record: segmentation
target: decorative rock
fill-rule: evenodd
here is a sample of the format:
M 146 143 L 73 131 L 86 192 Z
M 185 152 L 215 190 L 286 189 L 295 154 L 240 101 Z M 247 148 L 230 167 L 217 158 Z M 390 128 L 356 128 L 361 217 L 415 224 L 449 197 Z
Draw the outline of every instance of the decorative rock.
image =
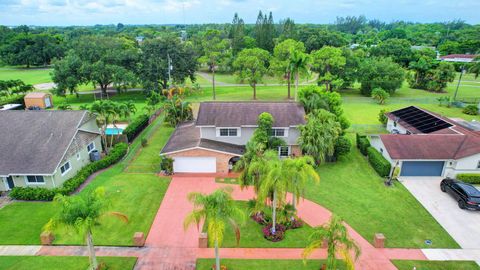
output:
M 374 237 L 374 247 L 377 248 L 384 248 L 385 246 L 385 236 L 381 233 L 376 233 Z
M 133 240 L 134 246 L 141 247 L 143 247 L 145 245 L 145 241 L 144 234 L 143 232 L 135 232 L 133 238 Z
M 53 242 L 55 238 L 54 235 L 50 232 L 42 232 L 40 236 L 41 244 L 42 245 L 52 245 Z
M 208 248 L 208 234 L 206 233 L 201 233 L 199 237 L 199 248 Z

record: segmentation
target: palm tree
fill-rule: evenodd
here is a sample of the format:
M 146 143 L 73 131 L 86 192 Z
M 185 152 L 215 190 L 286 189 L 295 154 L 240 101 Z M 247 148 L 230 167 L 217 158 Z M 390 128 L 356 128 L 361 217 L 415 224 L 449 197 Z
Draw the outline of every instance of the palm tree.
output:
M 308 55 L 300 51 L 296 50 L 292 50 L 289 61 L 289 66 L 288 70 L 292 73 L 294 74 L 295 80 L 295 101 L 297 100 L 299 80 L 299 74 L 302 73 L 307 73 L 307 75 L 309 71 L 308 68 L 309 59 Z
M 265 177 L 268 172 L 269 161 L 273 160 L 278 159 L 278 154 L 273 151 L 265 151 L 265 146 L 260 143 L 249 142 L 247 145 L 247 150 L 245 154 L 240 159 L 237 163 L 235 169 L 236 171 L 240 171 L 239 180 L 242 189 L 243 188 L 253 184 L 256 193 L 258 193 L 260 188 L 262 179 Z
M 107 145 L 106 130 L 108 125 L 112 119 L 115 114 L 116 114 L 115 107 L 112 101 L 108 100 L 98 100 L 94 102 L 93 102 L 90 108 L 90 111 L 96 114 L 102 122 L 103 123 L 101 128 L 102 138 L 104 144 L 106 149 L 107 149 Z
M 244 217 L 244 212 L 236 205 L 231 196 L 232 189 L 225 188 L 223 189 L 219 189 L 208 195 L 194 192 L 188 195 L 188 200 L 194 204 L 194 210 L 184 219 L 184 228 L 186 229 L 193 224 L 199 225 L 203 219 L 207 225 L 207 232 L 210 245 L 214 244 L 215 250 L 216 266 L 216 270 L 220 270 L 220 263 L 219 248 L 222 243 L 226 227 L 229 223 L 234 230 L 238 245 L 240 238 L 240 230 L 235 220 L 239 219 L 243 221 Z
M 189 120 L 193 120 L 193 114 L 190 102 L 181 100 L 176 94 L 172 98 L 167 101 L 164 105 L 164 109 L 166 114 L 165 118 L 173 127 L 180 123 Z
M 315 162 L 313 158 L 309 156 L 305 156 L 301 157 L 298 157 L 294 159 L 289 158 L 284 161 L 287 168 L 289 168 L 286 173 L 288 173 L 291 180 L 291 186 L 290 190 L 291 190 L 293 194 L 292 199 L 292 205 L 295 212 L 296 208 L 296 200 L 299 200 L 301 196 L 303 196 L 307 183 L 312 182 L 319 183 L 320 177 L 314 167 Z
M 68 228 L 72 228 L 79 233 L 83 234 L 86 240 L 89 252 L 90 268 L 96 270 L 98 267 L 94 247 L 92 231 L 94 227 L 99 225 L 102 217 L 109 215 L 119 218 L 121 221 L 128 222 L 128 217 L 124 214 L 117 212 L 105 212 L 106 206 L 105 191 L 103 187 L 99 187 L 93 191 L 84 195 L 70 196 L 66 196 L 58 194 L 53 201 L 58 204 L 60 210 L 56 216 L 51 219 L 44 227 L 45 232 L 52 232 L 56 227 L 63 226 Z
M 480 74 L 480 57 L 476 57 L 469 70 L 469 72 L 473 73 L 475 77 L 476 80 Z
M 334 215 L 333 215 L 328 223 L 322 226 L 316 227 L 310 237 L 310 243 L 304 250 L 302 254 L 304 262 L 310 254 L 316 249 L 322 247 L 325 240 L 327 244 L 327 269 L 332 270 L 336 270 L 336 257 L 337 251 L 341 254 L 344 259 L 348 270 L 354 270 L 354 261 L 349 253 L 353 251 L 355 255 L 355 260 L 360 256 L 360 248 L 353 239 L 351 239 L 345 226 L 342 219 Z

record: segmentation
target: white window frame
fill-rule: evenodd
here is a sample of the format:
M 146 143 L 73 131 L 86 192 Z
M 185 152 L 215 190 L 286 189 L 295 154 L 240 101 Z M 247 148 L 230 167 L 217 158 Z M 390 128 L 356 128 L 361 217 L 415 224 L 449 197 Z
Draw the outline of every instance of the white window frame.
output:
M 216 130 L 216 137 L 222 137 L 226 138 L 231 137 L 241 137 L 241 128 L 231 127 L 217 127 Z M 226 136 L 221 135 L 220 132 L 221 130 L 225 130 L 223 129 L 227 129 L 229 134 Z M 230 130 L 235 130 L 237 131 L 237 135 L 235 136 L 230 136 Z
M 288 137 L 288 128 L 278 128 L 274 127 L 270 130 L 275 132 L 273 132 L 274 134 L 270 136 L 273 137 L 284 138 Z M 284 133 L 283 136 L 281 136 L 277 135 L 277 131 L 279 130 L 283 130 Z
M 291 147 L 289 146 L 279 146 L 278 149 L 278 156 L 281 158 L 286 158 L 290 156 L 291 154 Z M 286 148 L 285 147 L 288 149 L 288 152 L 287 156 L 285 156 L 281 155 L 282 148 Z
M 63 176 L 69 172 L 72 168 L 71 163 L 68 161 L 66 162 L 61 166 L 60 167 L 60 171 L 62 176 Z M 68 169 L 66 170 L 62 173 L 61 170 L 62 172 L 62 167 L 64 167 L 66 165 L 68 164 Z
M 46 184 L 45 177 L 46 176 L 40 175 L 25 175 L 24 178 L 26 185 L 44 185 Z M 28 176 L 32 176 L 36 178 L 40 176 L 41 177 L 43 178 L 43 182 L 29 182 L 28 180 Z
M 96 150 L 95 142 L 94 141 L 90 143 L 87 145 L 87 152 L 90 153 L 95 150 Z M 90 145 L 94 145 L 91 147 L 93 148 L 89 150 Z

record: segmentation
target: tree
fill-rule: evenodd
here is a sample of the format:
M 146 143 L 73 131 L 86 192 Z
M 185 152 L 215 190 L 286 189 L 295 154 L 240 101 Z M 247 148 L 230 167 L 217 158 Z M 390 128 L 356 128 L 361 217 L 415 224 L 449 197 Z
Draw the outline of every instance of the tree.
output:
M 210 245 L 214 245 L 215 251 L 215 269 L 220 270 L 220 261 L 219 248 L 222 244 L 225 232 L 225 228 L 229 225 L 233 228 L 238 245 L 240 238 L 240 230 L 235 220 L 244 220 L 244 214 L 242 210 L 238 208 L 231 196 L 231 189 L 224 188 L 226 189 L 219 189 L 208 195 L 197 193 L 190 193 L 188 196 L 188 200 L 193 204 L 194 208 L 192 212 L 188 214 L 184 221 L 184 228 L 186 229 L 193 224 L 199 225 L 203 219 L 207 225 L 207 232 Z
M 297 38 L 297 34 L 296 27 L 294 20 L 290 18 L 285 19 L 287 20 L 280 21 L 281 29 L 279 40 L 295 39 Z
M 156 39 L 150 39 L 143 42 L 141 47 L 142 51 L 138 72 L 138 76 L 145 89 L 158 92 L 169 87 L 169 57 L 171 66 L 170 75 L 173 83 L 184 83 L 186 78 L 190 78 L 191 81 L 195 81 L 195 74 L 198 65 L 195 53 L 189 43 L 181 43 L 179 39 L 175 37 L 168 36 Z
M 175 94 L 172 98 L 167 100 L 164 104 L 165 120 L 173 126 L 175 126 L 183 122 L 193 119 L 193 113 L 190 102 L 183 100 L 176 95 Z
M 29 84 L 25 84 L 22 80 L 0 80 L 0 96 L 7 96 L 19 94 L 24 94 L 26 93 L 34 90 L 33 86 Z
M 343 81 L 340 77 L 340 73 L 343 68 L 346 64 L 346 58 L 342 54 L 342 49 L 326 46 L 321 49 L 312 53 L 313 65 L 313 70 L 318 72 L 320 76 L 319 79 L 319 83 L 324 84 L 327 91 L 332 91 L 339 86 L 343 85 Z
M 207 32 L 202 40 L 202 46 L 204 51 L 204 55 L 198 60 L 208 65 L 209 69 L 212 73 L 212 86 L 213 100 L 217 99 L 216 98 L 215 85 L 215 73 L 217 66 L 223 64 L 223 62 L 231 56 L 230 46 L 230 42 L 226 39 L 222 39 L 220 31 L 216 30 L 211 30 Z
M 371 58 L 364 61 L 361 65 L 359 71 L 359 80 L 361 84 L 361 93 L 366 96 L 371 96 L 371 91 L 375 88 L 381 88 L 387 91 L 391 94 L 397 89 L 400 88 L 405 78 L 405 71 L 401 67 L 401 66 L 393 62 L 388 58 Z
M 447 40 L 445 42 L 441 43 L 438 47 L 439 52 L 443 55 L 463 53 L 460 46 L 461 46 L 459 42 L 455 41 Z
M 317 164 L 324 162 L 326 158 L 334 154 L 336 140 L 340 135 L 342 131 L 340 123 L 337 121 L 337 117 L 333 114 L 321 108 L 320 110 L 316 110 L 306 116 L 307 120 L 306 125 L 299 126 L 300 132 L 300 136 L 298 140 L 303 153 L 312 156 L 315 160 Z
M 313 29 L 304 27 L 299 30 L 299 40 L 304 43 L 307 51 L 309 53 L 315 50 L 318 50 L 325 46 L 342 47 L 348 44 L 348 41 L 343 37 L 342 33 L 335 31 L 324 29 Z
M 343 116 L 342 99 L 340 94 L 336 92 L 328 92 L 324 90 L 317 86 L 312 85 L 303 87 L 299 92 L 299 102 L 303 105 L 306 112 L 308 114 L 316 110 L 323 109 L 328 111 L 339 117 Z
M 292 174 L 288 177 L 290 177 L 290 189 L 293 195 L 292 198 L 292 204 L 294 211 L 296 208 L 296 200 L 299 200 L 304 194 L 306 186 L 311 182 L 317 183 L 320 181 L 320 177 L 314 167 L 315 163 L 314 159 L 309 156 L 303 156 L 292 159 L 288 158 L 284 160 L 285 166 L 290 168 L 286 171 Z
M 352 34 L 356 34 L 357 33 L 364 28 L 367 22 L 367 20 L 365 16 L 362 15 L 357 17 L 356 16 L 338 17 L 336 18 L 335 27 L 336 27 L 338 31 L 344 32 Z
M 291 53 L 290 57 L 289 62 L 290 69 L 294 75 L 295 79 L 295 92 L 294 96 L 296 101 L 298 98 L 298 93 L 299 77 L 300 73 L 308 74 L 309 70 L 308 64 L 309 64 L 310 59 L 308 55 L 300 51 L 296 50 Z
M 87 244 L 89 253 L 90 265 L 90 269 L 94 270 L 98 269 L 98 265 L 94 249 L 93 234 L 93 228 L 101 224 L 102 217 L 111 216 L 119 218 L 121 221 L 128 222 L 128 218 L 126 215 L 119 212 L 106 212 L 107 202 L 105 198 L 105 188 L 100 187 L 84 195 L 68 196 L 57 194 L 54 199 L 54 201 L 58 206 L 59 210 L 58 214 L 51 219 L 44 227 L 45 231 L 50 232 L 56 228 L 62 226 L 73 229 L 85 237 Z
M 376 88 L 372 90 L 371 97 L 378 102 L 378 104 L 382 105 L 385 104 L 386 100 L 390 97 L 389 93 L 384 90 L 380 88 Z
M 55 60 L 52 75 L 52 79 L 56 84 L 55 91 L 57 95 L 61 96 L 65 96 L 67 91 L 71 94 L 78 94 L 78 86 L 87 81 L 86 80 L 81 71 L 82 65 L 82 61 L 78 55 L 73 52 L 69 52 L 62 60 Z
M 470 67 L 468 71 L 474 74 L 475 78 L 476 79 L 477 79 L 480 73 L 480 57 L 476 57 L 474 60 L 473 64 Z
M 265 50 L 258 48 L 254 48 L 252 49 L 245 49 L 240 52 L 234 62 L 233 66 L 236 71 L 237 76 L 239 77 L 241 81 L 247 81 L 253 89 L 253 99 L 256 100 L 256 85 L 262 81 L 264 76 L 268 71 L 270 58 L 270 54 Z
M 92 103 L 92 104 L 89 109 L 91 112 L 97 115 L 98 119 L 102 124 L 101 129 L 101 136 L 104 144 L 107 149 L 107 140 L 106 131 L 107 127 L 111 122 L 116 112 L 115 111 L 115 104 L 113 101 L 109 100 L 97 100 Z
M 353 270 L 354 268 L 354 260 L 349 253 L 353 252 L 355 256 L 355 261 L 359 256 L 361 251 L 359 247 L 349 235 L 347 229 L 343 223 L 343 220 L 338 217 L 333 215 L 328 224 L 314 228 L 314 232 L 310 236 L 310 243 L 303 251 L 302 255 L 305 261 L 316 248 L 321 248 L 325 240 L 327 243 L 327 269 L 337 269 L 336 264 L 336 254 L 341 254 L 348 269 Z
M 230 29 L 229 38 L 231 39 L 231 43 L 233 54 L 234 55 L 235 55 L 243 49 L 245 45 L 245 27 L 243 19 L 239 18 L 238 14 L 236 12 L 235 14 Z
M 284 78 L 287 82 L 287 86 L 288 92 L 287 96 L 289 100 L 291 97 L 291 90 L 292 74 L 294 67 L 295 62 L 291 60 L 293 60 L 292 55 L 294 51 L 305 52 L 305 47 L 302 42 L 296 41 L 292 39 L 287 39 L 275 45 L 273 56 L 271 68 Z
M 411 61 L 409 68 L 414 71 L 413 76 L 409 76 L 408 79 L 411 88 L 423 89 L 431 91 L 440 91 L 444 90 L 447 86 L 447 82 L 453 82 L 455 75 L 455 69 L 453 64 L 445 62 L 440 62 L 436 61 L 433 55 L 427 51 L 419 54 L 417 61 Z
M 399 64 L 404 67 L 407 67 L 409 63 L 413 57 L 413 53 L 411 49 L 411 44 L 408 40 L 402 39 L 393 38 L 384 41 L 377 46 L 372 48 L 371 52 L 373 56 L 386 57 L 391 57 L 393 61 Z
M 268 18 L 266 13 L 264 16 L 261 10 L 259 12 L 254 30 L 254 36 L 258 47 L 272 53 L 274 46 L 275 29 L 272 12 L 269 13 Z

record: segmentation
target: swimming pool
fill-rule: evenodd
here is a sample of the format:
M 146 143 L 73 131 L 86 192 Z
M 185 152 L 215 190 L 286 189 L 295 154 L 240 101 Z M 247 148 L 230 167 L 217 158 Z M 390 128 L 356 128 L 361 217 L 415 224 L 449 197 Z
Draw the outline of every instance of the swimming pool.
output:
M 124 129 L 121 128 L 109 127 L 107 129 L 106 127 L 105 134 L 108 135 L 118 135 L 122 134 Z

